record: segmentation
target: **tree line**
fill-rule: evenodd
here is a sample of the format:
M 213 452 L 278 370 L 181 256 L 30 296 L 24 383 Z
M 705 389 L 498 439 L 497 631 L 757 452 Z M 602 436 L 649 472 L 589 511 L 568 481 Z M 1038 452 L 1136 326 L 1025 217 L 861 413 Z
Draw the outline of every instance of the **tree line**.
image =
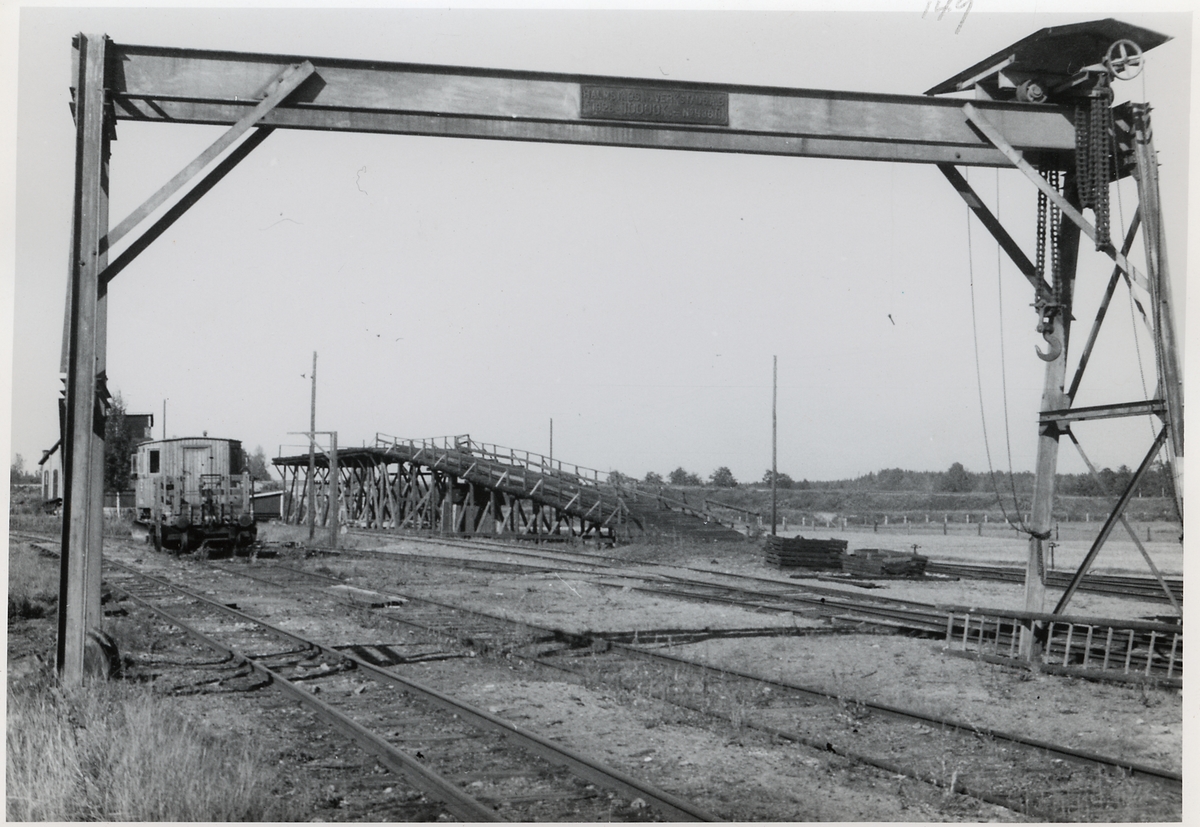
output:
M 840 490 L 882 492 L 966 493 L 973 492 L 994 493 L 997 488 L 1004 494 L 1014 491 L 1025 496 L 1032 493 L 1035 477 L 1033 472 L 1006 473 L 972 472 L 956 461 L 945 471 L 915 471 L 898 468 L 889 468 L 852 478 L 820 481 L 796 480 L 785 472 L 775 474 L 775 488 L 787 490 Z M 742 487 L 762 488 L 771 486 L 773 472 L 768 468 L 759 481 L 740 483 L 727 466 L 718 467 L 706 479 L 680 466 L 665 476 L 650 471 L 640 480 L 617 471 L 609 472 L 609 480 L 615 484 L 657 486 L 733 488 Z M 1118 496 L 1132 482 L 1134 471 L 1122 464 L 1118 469 L 1102 468 L 1095 477 L 1089 473 L 1056 475 L 1056 493 L 1065 496 Z M 1173 489 L 1169 467 L 1164 462 L 1155 462 L 1147 471 L 1134 493 L 1144 496 L 1170 496 Z
M 950 493 L 993 492 L 998 488 L 1002 493 L 1032 494 L 1034 482 L 1033 472 L 972 472 L 956 461 L 944 472 L 889 468 L 852 478 L 821 481 L 797 480 L 782 471 L 775 475 L 775 488 L 786 490 L 839 490 L 885 492 L 945 492 Z M 113 397 L 105 428 L 105 491 L 125 491 L 131 488 L 130 457 L 135 450 L 138 440 L 126 418 L 126 406 L 119 393 Z M 759 481 L 740 483 L 727 465 L 718 467 L 706 479 L 679 466 L 665 476 L 651 470 L 640 480 L 616 470 L 609 472 L 608 479 L 615 484 L 656 486 L 732 488 L 745 487 L 771 487 L 772 471 L 768 468 Z M 1133 478 L 1133 471 L 1124 464 L 1117 469 L 1102 468 L 1095 477 L 1089 473 L 1056 475 L 1057 494 L 1065 496 L 1116 496 L 1123 492 Z M 1135 493 L 1144 496 L 1169 496 L 1173 490 L 1169 466 L 1157 461 L 1146 472 Z M 269 463 L 261 446 L 257 446 L 254 452 L 246 456 L 247 470 L 255 481 L 271 481 Z M 24 458 L 17 454 L 10 468 L 10 484 L 40 482 L 36 469 L 26 469 Z

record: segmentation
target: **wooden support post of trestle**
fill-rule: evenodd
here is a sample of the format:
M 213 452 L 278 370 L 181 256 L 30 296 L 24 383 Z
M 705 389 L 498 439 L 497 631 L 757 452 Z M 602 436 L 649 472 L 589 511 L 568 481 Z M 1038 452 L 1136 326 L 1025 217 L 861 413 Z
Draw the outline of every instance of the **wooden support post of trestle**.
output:
M 330 533 L 331 537 L 330 544 L 333 549 L 338 549 L 339 531 L 340 492 L 341 484 L 338 463 L 337 431 L 331 431 L 330 435 L 329 469 L 330 491 Z

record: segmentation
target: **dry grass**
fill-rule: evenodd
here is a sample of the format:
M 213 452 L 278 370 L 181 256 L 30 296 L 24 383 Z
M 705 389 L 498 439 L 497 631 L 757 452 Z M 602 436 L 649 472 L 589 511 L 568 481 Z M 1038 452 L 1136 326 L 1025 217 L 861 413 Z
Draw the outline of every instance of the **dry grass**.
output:
M 164 699 L 144 688 L 125 684 L 96 684 L 69 695 L 59 691 L 49 674 L 26 691 L 9 693 L 7 716 L 6 819 L 24 821 L 185 821 L 286 820 L 296 815 L 271 792 L 277 784 L 274 767 L 247 741 L 216 736 L 189 722 Z
M 31 489 L 14 488 L 10 489 L 9 522 L 9 531 L 25 531 L 37 533 L 57 535 L 61 530 L 61 518 L 58 514 L 46 513 L 43 509 L 40 488 L 35 487 Z
M 275 521 L 269 521 L 258 525 L 258 539 L 264 543 L 293 544 L 298 547 L 309 547 L 321 549 L 331 548 L 332 544 L 331 528 L 317 526 L 310 544 L 307 524 L 293 525 Z M 339 534 L 337 546 L 342 549 L 376 549 L 391 536 L 386 532 L 378 532 L 374 534 L 364 534 L 350 533 L 347 526 L 342 526 L 343 532 Z
M 8 616 L 10 623 L 13 619 L 46 617 L 54 613 L 59 591 L 58 561 L 46 559 L 36 551 L 23 545 L 13 543 L 10 547 L 9 562 Z

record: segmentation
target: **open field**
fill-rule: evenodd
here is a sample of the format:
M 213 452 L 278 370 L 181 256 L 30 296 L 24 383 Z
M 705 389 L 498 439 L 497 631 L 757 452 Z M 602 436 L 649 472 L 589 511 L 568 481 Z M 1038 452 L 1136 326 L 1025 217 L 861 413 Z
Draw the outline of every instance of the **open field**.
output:
M 1016 519 L 1017 513 L 1008 491 L 1002 489 L 1003 508 L 992 491 L 952 492 L 835 489 L 814 487 L 806 489 L 777 489 L 777 509 L 779 516 L 793 522 L 823 523 L 825 519 L 844 518 L 853 526 L 890 523 L 931 524 L 939 530 L 944 521 L 953 527 L 982 522 L 1004 527 L 1007 518 Z M 693 504 L 706 500 L 714 503 L 722 503 L 766 515 L 770 512 L 770 490 L 758 487 L 740 486 L 736 488 L 669 488 L 670 493 Z M 1092 524 L 1097 530 L 1117 499 L 1113 497 L 1069 496 L 1057 495 L 1052 512 L 1053 520 L 1063 524 Z M 1164 496 L 1132 498 L 1126 508 L 1126 517 L 1133 523 L 1163 523 L 1177 520 L 1173 499 Z M 1021 513 L 1027 515 L 1030 501 L 1028 493 L 1018 496 Z
M 845 539 L 851 548 L 888 548 L 896 550 L 910 550 L 914 544 L 919 546 L 918 552 L 939 561 L 985 565 L 1025 566 L 1029 542 L 1010 529 L 987 530 L 980 536 L 974 528 L 942 534 L 940 526 L 934 531 L 922 531 L 919 526 L 880 526 L 875 532 L 870 528 L 846 531 L 819 528 L 791 526 L 780 535 Z M 1179 526 L 1167 523 L 1134 524 L 1143 546 L 1162 574 L 1179 577 L 1183 572 L 1183 545 L 1178 541 Z M 1147 564 L 1123 527 L 1118 526 L 1102 548 L 1090 570 L 1097 573 L 1151 575 Z M 1063 524 L 1057 534 L 1053 569 L 1073 572 L 1083 560 L 1100 527 L 1094 524 Z M 1147 528 L 1156 539 L 1146 542 Z

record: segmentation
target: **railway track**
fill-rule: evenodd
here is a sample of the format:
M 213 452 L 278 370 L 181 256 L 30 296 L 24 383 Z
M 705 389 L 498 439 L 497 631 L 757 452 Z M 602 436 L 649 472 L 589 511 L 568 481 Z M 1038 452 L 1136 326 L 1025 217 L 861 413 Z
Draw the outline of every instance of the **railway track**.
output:
M 445 538 L 429 538 L 422 541 L 451 547 L 500 552 L 510 555 L 553 563 L 569 562 L 586 565 L 610 567 L 627 562 L 615 556 L 560 548 L 550 552 L 514 547 L 498 541 L 482 540 L 456 540 Z M 1170 603 L 1156 579 L 1149 577 L 1089 574 L 1081 581 L 1080 590 L 1117 597 Z M 1022 584 L 1026 575 L 1023 568 L 931 562 L 926 567 L 928 573 L 971 579 L 979 579 Z M 779 581 L 742 574 L 722 573 L 720 577 L 728 581 L 758 584 L 761 589 L 778 589 Z M 1053 588 L 1065 589 L 1070 582 L 1071 573 L 1050 570 L 1047 574 L 1047 584 Z M 714 572 L 700 568 L 641 561 L 638 567 L 684 569 L 700 575 L 713 576 Z M 1183 581 L 1179 578 L 1164 578 L 1178 603 L 1183 601 Z M 806 591 L 816 594 L 843 596 L 845 591 L 806 584 Z M 522 567 L 520 563 L 507 563 L 515 569 Z M 884 620 L 898 620 L 903 618 L 888 618 Z M 363 536 L 370 536 L 370 532 L 363 532 Z
M 280 593 L 300 588 L 361 607 L 373 600 L 372 614 L 417 629 L 445 643 L 437 653 L 378 653 L 370 647 L 338 647 L 336 655 L 385 666 L 427 657 L 462 657 L 465 650 L 503 653 L 627 691 L 645 693 L 665 702 L 833 754 L 1048 820 L 1073 811 L 1073 803 L 1082 800 L 1102 808 L 1114 789 L 1128 791 L 1131 785 L 1151 784 L 1156 790 L 1148 794 L 1163 803 L 1167 821 L 1180 795 L 1180 774 L 1012 735 L 749 674 L 693 663 L 669 651 L 654 651 L 653 644 L 676 646 L 706 638 L 694 630 L 659 630 L 653 635 L 643 632 L 638 646 L 629 646 L 630 636 L 615 632 L 580 635 L 533 626 L 447 604 L 362 589 L 330 575 L 262 562 L 218 566 L 229 574 L 253 578 Z M 684 588 L 660 571 L 657 584 L 695 600 L 735 599 L 736 589 L 711 583 Z M 777 612 L 776 600 L 795 598 L 797 589 L 790 584 L 762 579 L 768 586 L 746 604 Z M 623 572 L 611 560 L 591 561 L 583 557 L 568 564 L 577 573 L 616 579 Z M 485 570 L 515 572 L 562 570 L 552 556 L 526 564 L 507 563 L 496 569 L 490 561 L 468 561 Z M 421 565 L 461 566 L 461 558 L 379 553 L 394 561 L 401 556 Z M 920 742 L 921 760 L 905 751 Z M 750 634 L 754 630 L 728 630 L 731 635 Z
M 207 646 L 237 659 L 260 677 L 305 706 L 387 766 L 442 803 L 446 813 L 467 821 L 647 820 L 648 813 L 662 820 L 713 820 L 712 816 L 693 804 L 572 751 L 501 718 L 368 661 L 351 651 L 339 650 L 272 625 L 228 605 L 110 559 L 106 561 L 105 583 L 141 606 L 161 616 Z
M 1132 598 L 1166 603 L 1170 602 L 1156 579 L 1148 577 L 1089 574 L 1082 579 L 1079 590 L 1119 597 Z M 925 569 L 929 572 L 999 582 L 1024 583 L 1026 573 L 1023 568 L 935 562 L 930 561 Z M 1047 586 L 1064 590 L 1070 583 L 1072 573 L 1051 570 L 1046 573 Z M 1178 578 L 1164 578 L 1177 602 L 1183 601 L 1183 580 Z
M 752 674 L 712 668 L 666 652 L 627 645 L 607 634 L 582 635 L 516 622 L 484 612 L 408 595 L 364 592 L 344 595 L 351 603 L 375 596 L 375 606 L 390 620 L 470 649 L 519 657 L 623 690 L 647 686 L 655 698 L 698 713 L 722 718 L 861 763 L 1045 819 L 1072 809 L 1080 799 L 1096 804 L 1113 784 L 1128 795 L 1128 785 L 1147 784 L 1169 800 L 1180 795 L 1181 776 L 1170 771 L 872 702 L 845 697 Z M 309 588 L 326 592 L 347 585 L 338 577 L 270 563 L 248 573 L 239 566 L 220 566 L 221 570 L 267 582 L 280 589 Z M 915 761 L 908 752 L 915 738 L 935 746 L 921 751 L 927 758 Z M 1023 778 L 1054 779 L 1052 784 L 1031 789 Z M 957 768 L 949 777 L 943 771 L 946 764 Z M 675 643 L 692 642 L 683 634 Z
M 953 605 L 935 605 L 889 597 L 849 594 L 844 590 L 805 582 L 802 586 L 750 575 L 721 573 L 700 568 L 644 562 L 628 563 L 609 555 L 572 551 L 541 552 L 491 541 L 432 538 L 431 544 L 527 559 L 529 563 L 402 553 L 405 557 L 437 565 L 457 565 L 474 570 L 529 573 L 547 571 L 614 578 L 613 583 L 595 582 L 675 599 L 728 605 L 748 610 L 823 618 L 835 624 L 872 625 L 905 633 L 939 638 L 983 658 L 1012 663 L 1021 621 L 1038 620 L 1048 668 L 1086 679 L 1135 680 L 1156 678 L 1174 686 L 1181 685 L 1183 669 L 1182 630 L 1169 625 L 1101 618 L 1017 617 L 1024 613 Z M 370 552 L 374 555 L 396 557 L 393 552 Z M 682 570 L 689 574 L 668 573 Z
M 777 612 L 786 611 L 828 617 L 844 616 L 854 622 L 866 622 L 872 619 L 910 631 L 934 634 L 945 633 L 946 611 L 923 603 L 887 598 L 850 596 L 843 590 L 806 583 L 801 587 L 794 584 L 737 574 L 720 573 L 697 568 L 647 562 L 631 563 L 612 556 L 575 552 L 539 552 L 491 541 L 463 541 L 435 538 L 421 541 L 449 547 L 488 552 L 535 561 L 527 563 L 446 557 L 408 552 L 367 552 L 373 555 L 394 559 L 399 556 L 433 564 L 499 572 L 535 572 L 553 570 L 563 574 L 568 573 L 618 577 L 625 581 L 641 581 L 635 589 L 680 599 L 726 603 L 754 610 Z M 685 570 L 706 578 L 670 574 L 668 570 Z

